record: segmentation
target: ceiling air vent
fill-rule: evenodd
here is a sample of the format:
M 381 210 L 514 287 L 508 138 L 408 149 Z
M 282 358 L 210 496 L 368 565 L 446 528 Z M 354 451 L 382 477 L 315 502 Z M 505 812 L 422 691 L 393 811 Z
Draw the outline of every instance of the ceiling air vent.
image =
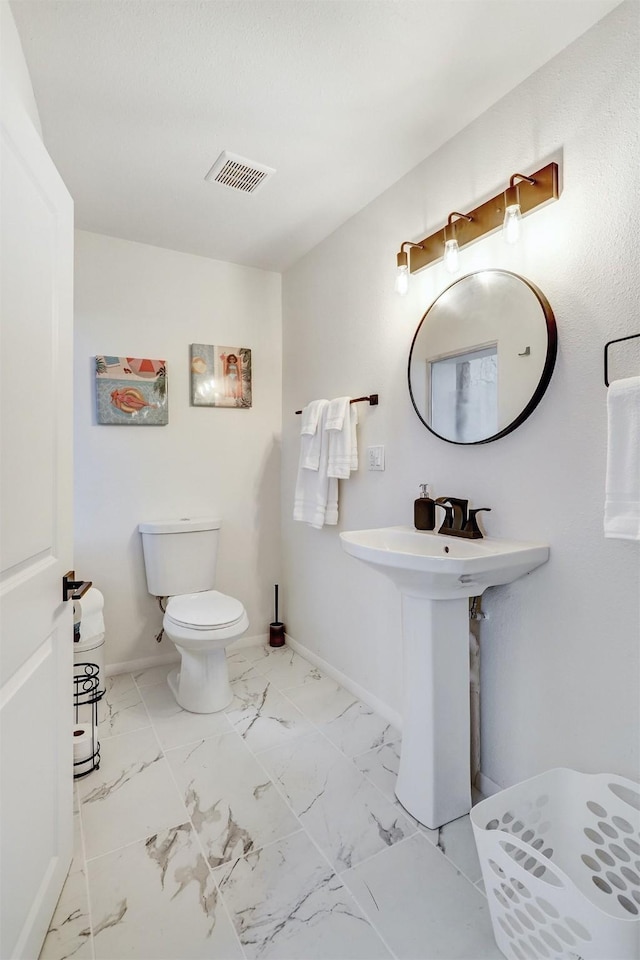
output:
M 245 193 L 253 194 L 277 171 L 263 164 L 257 163 L 224 150 L 204 178 L 206 180 L 219 183 Z

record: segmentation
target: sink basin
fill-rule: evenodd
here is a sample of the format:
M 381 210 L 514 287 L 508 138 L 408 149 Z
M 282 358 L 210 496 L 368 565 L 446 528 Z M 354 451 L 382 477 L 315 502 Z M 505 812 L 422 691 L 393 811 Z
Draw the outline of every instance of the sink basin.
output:
M 368 564 L 394 581 L 401 594 L 404 688 L 402 744 L 396 794 L 402 805 L 420 822 L 434 829 L 469 812 L 471 805 L 469 765 L 470 735 L 469 685 L 469 597 L 481 595 L 487 587 L 512 582 L 547 561 L 550 550 L 548 544 L 488 538 L 469 540 L 414 529 L 408 525 L 340 533 L 341 546 L 348 554 Z
M 475 540 L 467 540 L 426 531 L 419 531 L 410 526 L 394 526 L 382 528 L 347 532 L 339 534 L 343 549 L 349 554 L 378 568 L 380 572 L 391 578 L 402 591 L 432 599 L 451 599 L 481 595 L 487 587 L 508 583 L 528 573 L 547 560 L 549 556 L 549 546 L 543 543 L 486 538 Z

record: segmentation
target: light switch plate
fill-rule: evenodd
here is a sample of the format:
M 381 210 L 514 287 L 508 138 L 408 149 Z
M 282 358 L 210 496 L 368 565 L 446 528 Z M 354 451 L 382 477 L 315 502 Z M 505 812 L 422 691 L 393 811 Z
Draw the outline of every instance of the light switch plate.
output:
M 385 467 L 385 454 L 383 445 L 367 446 L 367 469 L 370 471 L 384 471 Z

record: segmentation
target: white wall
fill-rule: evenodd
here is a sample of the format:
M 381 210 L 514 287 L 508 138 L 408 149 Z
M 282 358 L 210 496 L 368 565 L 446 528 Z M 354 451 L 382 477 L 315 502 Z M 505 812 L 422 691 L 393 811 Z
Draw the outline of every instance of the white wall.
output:
M 154 600 L 147 593 L 138 523 L 143 520 L 199 515 L 222 517 L 217 587 L 244 602 L 251 624 L 248 636 L 265 635 L 271 618 L 272 586 L 279 576 L 279 506 L 281 399 L 281 314 L 280 275 L 89 233 L 76 232 L 75 371 L 75 562 L 77 575 L 93 580 L 105 596 L 107 665 L 142 659 L 174 651 L 167 639 L 159 647 L 153 638 L 163 619 Z M 102 426 L 95 423 L 93 359 L 99 353 L 168 359 L 169 425 L 162 427 Z M 189 404 L 189 344 L 193 342 L 243 346 L 252 348 L 253 405 L 251 409 L 195 408 Z
M 316 531 L 291 519 L 298 446 L 296 409 L 315 397 L 380 393 L 378 408 L 361 407 L 360 450 L 376 442 L 386 446 L 386 472 L 361 472 L 341 485 L 341 529 L 412 522 L 412 506 L 420 482 L 430 481 L 436 494 L 468 497 L 474 506 L 492 506 L 485 523 L 489 535 L 549 541 L 551 561 L 528 577 L 484 594 L 489 619 L 482 625 L 482 766 L 485 775 L 504 786 L 558 764 L 590 771 L 608 770 L 639 777 L 638 543 L 604 539 L 602 530 L 606 442 L 606 396 L 601 365 L 605 340 L 638 331 L 638 5 L 628 2 L 616 10 L 362 211 L 286 273 L 283 281 L 284 339 L 283 519 L 284 615 L 290 635 L 397 711 L 401 708 L 401 636 L 399 596 L 385 578 L 341 553 L 336 527 Z M 524 238 L 517 248 L 506 247 L 498 233 L 460 252 L 463 273 L 490 266 L 514 270 L 536 283 L 549 298 L 559 327 L 559 357 L 550 387 L 534 414 L 513 434 L 485 446 L 457 447 L 436 439 L 420 423 L 411 407 L 406 381 L 407 358 L 413 333 L 424 310 L 451 279 L 439 264 L 413 278 L 409 295 L 403 301 L 393 295 L 395 254 L 402 240 L 421 238 L 442 225 L 450 211 L 468 209 L 497 192 L 513 173 L 533 171 L 553 158 L 561 161 L 564 183 L 561 199 L 524 220 Z

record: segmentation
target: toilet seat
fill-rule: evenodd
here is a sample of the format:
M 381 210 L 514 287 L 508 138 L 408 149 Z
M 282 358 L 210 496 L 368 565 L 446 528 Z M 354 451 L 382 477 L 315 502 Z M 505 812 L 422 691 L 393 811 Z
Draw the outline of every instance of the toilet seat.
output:
M 171 597 L 168 602 L 165 614 L 165 620 L 179 628 L 186 629 L 190 631 L 212 631 L 218 629 L 225 630 L 239 624 L 246 615 L 243 605 L 239 600 L 214 590 Z

